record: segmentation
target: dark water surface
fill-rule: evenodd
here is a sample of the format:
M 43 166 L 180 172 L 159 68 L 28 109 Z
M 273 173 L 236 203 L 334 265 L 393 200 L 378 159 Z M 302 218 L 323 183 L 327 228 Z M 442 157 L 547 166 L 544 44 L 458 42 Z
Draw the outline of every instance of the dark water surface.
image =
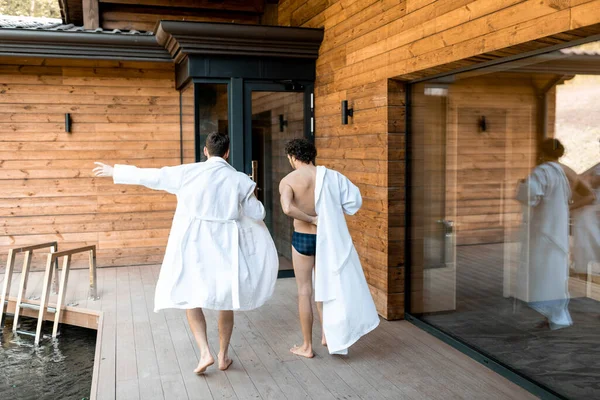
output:
M 92 379 L 96 337 L 96 331 L 72 326 L 61 325 L 61 334 L 58 339 L 54 341 L 49 337 L 45 337 L 38 349 L 33 347 L 33 336 L 21 335 L 12 335 L 12 318 L 8 317 L 5 323 L 0 340 L 0 400 L 7 400 L 80 400 L 89 398 Z M 20 320 L 21 330 L 35 331 L 36 319 L 24 318 Z M 44 329 L 45 334 L 51 334 L 51 323 L 45 322 Z

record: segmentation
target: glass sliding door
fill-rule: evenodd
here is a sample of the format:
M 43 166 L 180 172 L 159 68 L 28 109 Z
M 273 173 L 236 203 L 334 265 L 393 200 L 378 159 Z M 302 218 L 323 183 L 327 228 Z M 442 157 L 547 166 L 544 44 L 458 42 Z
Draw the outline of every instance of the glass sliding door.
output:
M 557 396 L 572 399 L 600 398 L 600 359 L 596 356 L 600 345 L 600 146 L 600 41 L 576 48 L 560 50 L 487 69 L 464 72 L 414 83 L 410 87 L 411 182 L 410 289 L 409 314 L 434 327 Z

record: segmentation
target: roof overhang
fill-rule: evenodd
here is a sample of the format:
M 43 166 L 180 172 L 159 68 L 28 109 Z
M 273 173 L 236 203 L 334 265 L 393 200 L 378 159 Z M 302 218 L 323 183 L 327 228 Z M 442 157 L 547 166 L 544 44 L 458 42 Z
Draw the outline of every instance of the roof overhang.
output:
M 0 29 L 0 56 L 21 56 L 53 58 L 102 59 L 128 61 L 139 61 L 172 62 L 171 56 L 162 46 L 158 44 L 154 36 L 115 34 L 99 32 L 68 32 L 16 29 Z
M 586 54 L 577 54 L 565 53 L 557 51 L 535 57 L 533 57 L 528 64 L 514 70 L 514 72 L 537 73 L 547 73 L 565 75 L 575 75 L 579 74 L 592 75 L 600 75 L 600 55 Z
M 98 30 L 81 32 L 34 29 L 0 29 L 0 56 L 20 56 L 54 58 L 100 59 L 130 61 L 174 62 L 180 64 L 190 56 L 209 57 L 213 56 L 263 59 L 274 58 L 282 60 L 316 60 L 324 33 L 323 29 L 318 29 L 218 23 L 167 21 L 159 21 L 155 35 L 132 34 Z
M 160 21 L 155 29 L 157 41 L 170 53 L 176 63 L 180 63 L 189 56 L 195 55 L 208 56 L 206 55 L 257 57 L 269 57 L 316 60 L 324 34 L 324 29 L 319 29 L 254 25 L 247 25 L 220 23 L 203 23 L 179 21 Z

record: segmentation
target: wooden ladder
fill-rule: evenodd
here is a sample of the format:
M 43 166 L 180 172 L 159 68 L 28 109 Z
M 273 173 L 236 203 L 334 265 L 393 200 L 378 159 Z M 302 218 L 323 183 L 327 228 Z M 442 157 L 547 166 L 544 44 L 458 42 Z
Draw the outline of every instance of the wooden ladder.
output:
M 49 242 L 45 243 L 17 248 L 9 249 L 2 291 L 0 295 L 0 325 L 2 325 L 2 319 L 4 315 L 4 309 L 8 304 L 8 297 L 10 293 L 11 282 L 17 254 L 21 253 L 25 253 L 21 273 L 21 277 L 14 318 L 13 331 L 16 331 L 17 323 L 21 308 L 31 308 L 36 309 L 37 305 L 27 303 L 23 303 L 23 296 L 25 295 L 33 251 L 39 249 L 50 248 L 52 253 L 58 250 L 57 242 Z M 57 280 L 54 280 L 53 291 L 57 293 Z M 54 268 L 58 270 L 58 262 L 55 262 Z
M 42 245 L 32 246 L 20 249 L 9 249 L 9 258 L 7 264 L 7 272 L 2 293 L 0 313 L 0 322 L 9 291 L 12 274 L 11 265 L 14 265 L 14 255 L 20 250 L 25 253 L 21 283 L 15 307 L 15 313 L 12 331 L 24 334 L 35 335 L 34 344 L 38 345 L 41 339 L 45 312 L 54 313 L 52 337 L 56 338 L 63 308 L 70 269 L 71 258 L 75 254 L 89 252 L 89 298 L 97 301 L 96 247 L 95 245 L 57 252 L 57 243 L 47 243 Z M 51 247 L 52 251 L 48 255 L 43 281 L 42 292 L 39 305 L 22 301 L 25 293 L 32 253 L 34 249 Z M 24 308 L 39 310 L 36 332 L 17 331 L 19 313 Z M 48 305 L 52 282 L 56 283 L 59 276 L 59 258 L 63 258 L 62 274 L 60 274 L 60 282 L 58 286 L 58 297 L 56 307 L 52 307 Z

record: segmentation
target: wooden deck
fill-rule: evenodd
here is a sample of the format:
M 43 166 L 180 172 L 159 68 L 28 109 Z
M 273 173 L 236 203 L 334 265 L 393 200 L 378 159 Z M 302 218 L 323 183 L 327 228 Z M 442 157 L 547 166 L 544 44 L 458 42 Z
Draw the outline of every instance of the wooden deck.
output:
M 72 271 L 67 298 L 67 304 L 78 303 L 78 307 L 102 311 L 91 399 L 175 399 L 439 399 L 534 399 L 532 395 L 407 322 L 382 322 L 380 327 L 353 346 L 348 357 L 331 356 L 319 345 L 314 359 L 298 359 L 289 352 L 289 348 L 301 340 L 296 314 L 295 283 L 293 279 L 279 279 L 273 300 L 257 311 L 236 313 L 236 325 L 232 339 L 230 353 L 234 361 L 231 369 L 224 373 L 212 368 L 205 376 L 196 376 L 192 371 L 198 360 L 198 352 L 182 310 L 153 313 L 153 296 L 159 266 L 128 267 L 100 269 L 98 275 L 100 301 L 86 301 L 86 270 Z M 216 312 L 207 312 L 212 351 L 217 351 Z M 35 294 L 40 285 L 34 272 L 27 295 Z M 320 328 L 315 324 L 315 339 L 320 337 Z

